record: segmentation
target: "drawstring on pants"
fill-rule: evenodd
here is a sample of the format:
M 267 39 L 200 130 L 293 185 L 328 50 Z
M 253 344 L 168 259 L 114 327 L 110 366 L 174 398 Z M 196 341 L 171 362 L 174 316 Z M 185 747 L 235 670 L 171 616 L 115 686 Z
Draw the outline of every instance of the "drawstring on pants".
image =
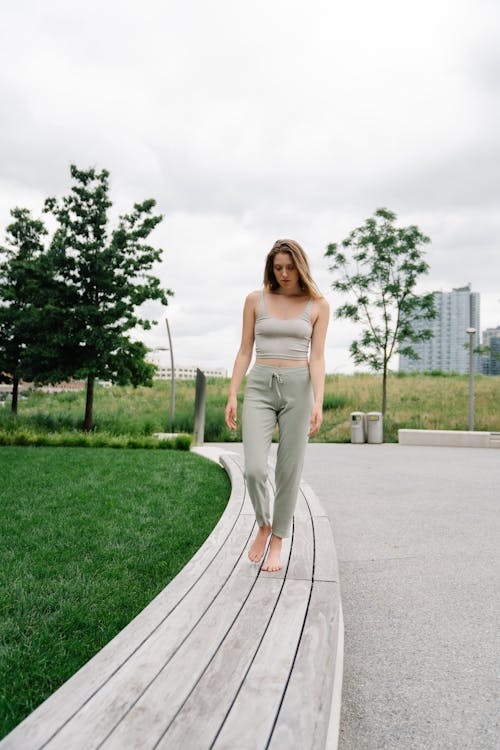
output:
M 280 399 L 281 399 L 281 392 L 279 388 L 279 383 L 283 383 L 284 382 L 283 378 L 278 372 L 274 371 L 271 374 L 269 381 L 269 387 L 272 388 L 273 386 L 273 380 L 275 377 L 276 381 L 276 387 L 277 393 Z

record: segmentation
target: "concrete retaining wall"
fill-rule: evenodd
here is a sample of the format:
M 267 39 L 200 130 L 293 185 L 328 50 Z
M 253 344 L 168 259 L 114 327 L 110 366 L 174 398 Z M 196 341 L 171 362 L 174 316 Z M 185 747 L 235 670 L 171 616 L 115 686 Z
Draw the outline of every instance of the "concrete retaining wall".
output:
M 398 432 L 398 440 L 400 445 L 417 445 L 440 446 L 463 447 L 492 448 L 500 448 L 500 432 L 465 431 L 439 430 L 399 429 Z

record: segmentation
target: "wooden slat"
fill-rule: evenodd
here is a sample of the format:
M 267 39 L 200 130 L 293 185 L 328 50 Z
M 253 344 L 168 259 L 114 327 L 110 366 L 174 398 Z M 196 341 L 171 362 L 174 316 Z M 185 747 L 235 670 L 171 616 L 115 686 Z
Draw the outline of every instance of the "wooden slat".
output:
M 244 580 L 238 576 L 238 568 L 248 567 L 243 556 L 252 527 L 251 519 L 241 516 L 230 540 L 224 547 L 224 553 L 218 556 L 217 566 L 203 576 L 166 620 L 151 635 L 120 669 L 57 735 L 51 743 L 50 748 L 82 750 L 100 742 L 122 719 L 162 669 L 168 672 L 176 669 L 189 688 L 189 673 L 184 673 L 178 666 L 181 662 L 180 652 L 184 659 L 189 659 L 189 650 L 194 648 L 193 643 L 200 628 L 213 611 L 217 611 L 222 600 L 227 602 L 230 590 L 229 604 L 246 595 L 245 587 L 251 588 L 252 580 L 248 574 Z M 258 574 L 255 568 L 254 577 Z
M 294 531 L 293 542 L 293 554 L 286 574 L 288 579 L 301 579 L 311 581 L 312 577 L 314 552 L 314 544 L 311 518 L 294 517 L 293 526 Z M 283 544 L 287 540 L 283 539 Z
M 288 750 L 292 748 L 303 750 L 317 750 L 325 747 L 330 713 L 339 623 L 339 598 L 338 583 L 320 581 L 314 583 L 309 607 L 299 648 L 290 679 L 272 736 L 269 746 L 270 750 Z
M 337 559 L 332 531 L 328 517 L 314 516 L 313 520 L 315 540 L 315 551 L 314 580 L 333 581 L 339 582 L 339 576 Z
M 187 747 L 200 748 L 209 747 L 209 742 L 215 735 L 226 714 L 237 691 L 244 678 L 245 673 L 259 647 L 259 634 L 264 632 L 267 623 L 272 614 L 274 603 L 278 597 L 281 589 L 281 582 L 287 570 L 299 570 L 303 560 L 302 545 L 295 545 L 296 535 L 283 540 L 282 555 L 283 568 L 273 573 L 261 572 L 252 593 L 214 658 L 170 726 L 165 728 L 160 747 L 168 748 Z M 273 593 L 274 598 L 263 607 L 261 599 L 269 587 Z M 260 632 L 255 633 L 255 621 L 260 623 Z M 286 558 L 291 547 L 291 554 L 289 562 Z
M 309 506 L 310 510 L 312 516 L 328 516 L 320 501 L 316 494 L 305 480 L 302 480 L 300 487 Z
M 139 747 L 140 737 L 161 735 L 165 726 L 172 718 L 200 677 L 208 663 L 238 616 L 238 611 L 251 591 L 260 567 L 247 559 L 246 545 L 233 574 L 217 598 L 212 603 L 187 639 L 164 666 L 156 647 L 149 650 L 156 666 L 156 675 L 151 685 L 132 706 L 102 747 L 119 748 L 126 746 Z M 263 574 L 269 579 L 283 578 L 288 560 L 288 550 L 284 545 L 282 553 L 284 565 L 281 571 Z M 120 684 L 126 685 L 141 668 L 137 665 L 131 665 L 120 677 Z M 252 522 L 246 517 L 241 515 L 241 521 Z M 120 692 L 115 684 L 112 694 Z M 107 722 L 109 718 L 109 708 L 105 713 Z M 191 622 L 188 617 L 184 622 Z
M 233 625 L 201 675 L 192 693 L 183 693 L 183 701 L 176 701 L 177 715 L 173 715 L 169 708 L 167 717 L 163 714 L 162 701 L 158 702 L 155 716 L 149 714 L 150 703 L 146 709 L 153 724 L 154 731 L 148 730 L 148 746 L 151 738 L 162 748 L 208 748 L 233 699 L 235 693 L 249 665 L 268 622 L 270 615 L 284 582 L 276 579 L 265 580 L 259 576 L 245 606 Z M 120 742 L 125 735 L 115 737 L 112 744 L 106 744 L 104 748 L 114 748 L 122 750 L 123 746 Z M 127 748 L 144 748 L 143 737 L 137 736 L 138 745 L 131 744 L 127 736 Z M 167 705 L 168 698 L 164 695 L 163 706 Z
M 285 579 L 282 592 L 260 647 L 226 720 L 213 746 L 218 750 L 247 750 L 264 748 L 271 731 L 299 639 L 309 597 L 311 583 L 303 580 Z
M 208 611 L 186 643 L 181 647 L 167 667 L 161 671 L 153 684 L 129 712 L 103 747 L 108 749 L 128 747 L 140 748 L 145 736 L 154 743 L 161 737 L 176 714 L 204 674 L 221 645 L 226 655 L 224 662 L 228 672 L 233 672 L 234 643 L 233 630 L 235 626 L 240 635 L 236 642 L 238 650 L 245 651 L 252 648 L 254 629 L 248 625 L 248 618 L 243 618 L 243 612 L 250 611 L 253 619 L 263 629 L 266 625 L 276 597 L 281 589 L 282 581 L 268 577 L 264 580 L 261 574 L 256 582 L 250 581 L 244 569 L 248 566 L 246 561 L 242 560 L 240 568 L 244 575 L 234 576 Z M 225 674 L 219 674 L 219 680 L 222 684 L 226 678 Z M 240 622 L 245 622 L 246 626 L 242 634 Z M 259 617 L 254 616 L 258 609 L 263 609 Z M 254 567 L 256 577 L 259 568 Z M 207 721 L 209 717 L 205 716 L 202 721 Z M 218 690 L 217 699 L 221 697 Z

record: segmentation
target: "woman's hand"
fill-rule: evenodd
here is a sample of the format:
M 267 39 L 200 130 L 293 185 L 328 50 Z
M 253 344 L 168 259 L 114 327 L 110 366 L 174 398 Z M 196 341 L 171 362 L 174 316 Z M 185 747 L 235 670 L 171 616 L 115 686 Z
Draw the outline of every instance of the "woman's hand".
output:
M 307 436 L 312 436 L 318 432 L 321 426 L 323 419 L 323 414 L 322 405 L 318 404 L 314 404 L 311 414 L 310 423 L 310 429 Z
M 235 430 L 237 429 L 237 400 L 236 396 L 229 396 L 225 410 L 225 420 L 226 424 L 230 429 Z

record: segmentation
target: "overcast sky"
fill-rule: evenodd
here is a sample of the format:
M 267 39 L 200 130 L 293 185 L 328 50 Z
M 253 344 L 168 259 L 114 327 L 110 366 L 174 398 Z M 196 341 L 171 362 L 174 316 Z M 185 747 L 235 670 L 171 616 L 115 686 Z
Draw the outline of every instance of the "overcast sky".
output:
M 417 289 L 447 291 L 470 282 L 481 295 L 481 328 L 500 326 L 500 4 L 495 0 L 352 0 L 343 3 L 318 0 L 239 0 L 87 1 L 18 0 L 1 10 L 0 41 L 0 211 L 2 242 L 11 207 L 24 205 L 39 217 L 46 196 L 66 194 L 70 188 L 69 165 L 109 169 L 114 216 L 129 211 L 133 203 L 152 197 L 165 217 L 150 239 L 165 252 L 157 273 L 176 294 L 167 308 L 151 306 L 157 319 L 169 318 L 177 364 L 226 367 L 229 374 L 240 342 L 243 300 L 248 292 L 261 286 L 265 256 L 277 237 L 298 239 L 308 254 L 314 276 L 333 310 L 342 300 L 332 293 L 325 246 L 343 238 L 382 205 L 396 212 L 400 224 L 416 223 L 432 240 L 425 253 L 431 268 Z M 352 372 L 348 349 L 357 329 L 332 317 L 327 340 L 327 372 Z M 149 346 L 166 346 L 164 322 L 142 337 Z

